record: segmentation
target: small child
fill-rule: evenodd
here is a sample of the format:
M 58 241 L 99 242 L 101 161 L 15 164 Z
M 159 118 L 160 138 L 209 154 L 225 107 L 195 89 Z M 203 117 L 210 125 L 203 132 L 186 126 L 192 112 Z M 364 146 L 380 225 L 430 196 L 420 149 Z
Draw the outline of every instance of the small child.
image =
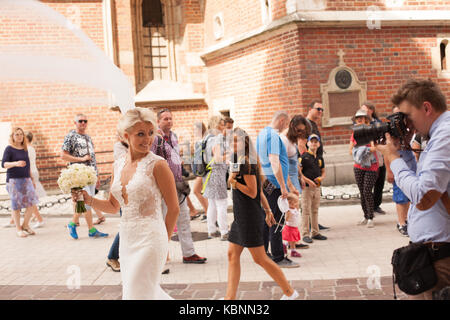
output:
M 301 238 L 300 233 L 298 228 L 300 215 L 298 208 L 299 208 L 299 201 L 298 196 L 293 193 L 289 193 L 287 198 L 289 205 L 289 209 L 286 213 L 285 221 L 285 225 L 282 232 L 282 239 L 290 244 L 289 245 L 290 252 L 291 257 L 301 257 L 301 254 L 295 250 L 297 241 L 300 241 Z
M 323 158 L 317 155 L 317 151 L 320 145 L 320 138 L 315 134 L 311 134 L 308 138 L 307 146 L 309 150 L 303 154 L 299 160 L 300 162 L 302 176 L 305 186 L 302 190 L 302 218 L 301 235 L 305 243 L 313 243 L 312 239 L 319 240 L 327 240 L 327 238 L 319 233 L 318 216 L 321 194 L 321 183 L 325 176 L 325 166 Z

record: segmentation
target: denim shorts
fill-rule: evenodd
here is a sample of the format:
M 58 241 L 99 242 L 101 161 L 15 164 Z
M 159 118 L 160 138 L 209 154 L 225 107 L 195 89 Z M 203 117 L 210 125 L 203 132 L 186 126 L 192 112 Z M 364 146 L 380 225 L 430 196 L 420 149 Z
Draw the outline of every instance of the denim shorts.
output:
M 410 201 L 398 186 L 397 186 L 394 181 L 393 186 L 393 201 L 398 204 L 405 204 L 410 202 Z

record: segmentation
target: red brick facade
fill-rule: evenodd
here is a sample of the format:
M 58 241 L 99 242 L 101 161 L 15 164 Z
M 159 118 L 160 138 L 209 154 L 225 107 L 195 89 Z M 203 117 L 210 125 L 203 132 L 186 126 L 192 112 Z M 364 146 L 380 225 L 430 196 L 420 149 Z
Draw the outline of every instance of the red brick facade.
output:
M 197 120 L 205 121 L 216 110 L 217 101 L 229 101 L 229 106 L 236 125 L 248 130 L 253 136 L 269 122 L 274 111 L 283 109 L 292 114 L 305 114 L 307 104 L 314 99 L 321 99 L 320 84 L 326 83 L 331 70 L 339 64 L 338 50 L 343 49 L 345 64 L 355 71 L 360 81 L 367 82 L 367 99 L 375 103 L 378 113 L 385 114 L 390 111 L 390 97 L 404 81 L 410 78 L 430 78 L 438 82 L 446 95 L 450 97 L 449 77 L 441 77 L 432 64 L 432 51 L 438 49 L 438 35 L 450 35 L 450 28 L 441 23 L 426 23 L 419 26 L 403 23 L 381 25 L 381 29 L 370 29 L 361 21 L 352 24 L 330 23 L 325 24 L 288 20 L 287 12 L 291 12 L 296 1 L 270 0 L 270 20 L 264 20 L 264 0 L 164 0 L 165 8 L 172 8 L 171 19 L 176 67 L 176 81 L 191 84 L 193 94 L 204 95 L 204 100 L 161 102 L 150 101 L 139 105 L 156 108 L 168 107 L 173 110 L 175 129 L 181 141 L 189 140 L 192 135 L 192 123 Z M 58 157 L 64 136 L 73 126 L 73 116 L 79 112 L 87 114 L 90 121 L 88 132 L 94 140 L 103 180 L 111 170 L 112 146 L 115 141 L 115 129 L 119 113 L 104 106 L 83 107 L 64 102 L 65 107 L 21 113 L 7 111 L 14 99 L 7 104 L 0 102 L 0 122 L 8 122 L 35 133 L 39 167 L 43 181 L 56 177 L 59 172 L 54 169 L 65 165 Z M 111 0 L 113 23 L 111 35 L 114 46 L 114 61 L 136 87 L 137 63 L 135 12 L 138 0 Z M 105 50 L 105 0 L 44 0 L 44 2 L 79 25 L 98 47 Z M 450 10 L 450 1 L 403 1 L 403 7 L 388 7 L 385 1 L 359 1 L 329 0 L 314 2 L 324 4 L 323 12 L 346 11 L 365 11 L 370 6 L 377 6 L 382 10 L 416 11 L 421 10 Z M 39 99 L 45 99 L 47 89 L 28 84 L 8 88 L 8 97 L 15 96 L 28 97 L 30 106 L 39 106 Z M 348 126 L 322 128 L 325 144 L 347 144 L 350 133 Z M 216 40 L 214 19 L 218 15 L 222 17 L 223 36 Z M 281 21 L 279 27 L 270 27 Z M 309 10 L 296 12 L 301 15 Z

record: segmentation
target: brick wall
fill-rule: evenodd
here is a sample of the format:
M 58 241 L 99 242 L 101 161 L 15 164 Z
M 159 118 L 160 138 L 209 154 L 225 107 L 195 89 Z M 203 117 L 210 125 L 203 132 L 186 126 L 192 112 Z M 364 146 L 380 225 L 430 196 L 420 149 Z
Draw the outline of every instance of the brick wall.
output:
M 301 97 L 300 72 L 301 68 L 299 52 L 301 43 L 298 35 L 298 31 L 296 27 L 278 36 L 274 36 L 262 41 L 257 41 L 253 44 L 217 58 L 208 61 L 208 84 L 210 100 L 230 97 L 234 97 L 235 111 L 235 126 L 240 126 L 254 136 L 257 132 L 269 123 L 274 110 L 286 109 L 292 114 L 302 111 Z
M 35 134 L 34 143 L 37 154 L 37 165 L 40 170 L 41 177 L 45 188 L 55 188 L 57 184 L 46 180 L 58 177 L 60 169 L 55 168 L 66 165 L 59 158 L 62 143 L 65 135 L 74 128 L 73 119 L 76 114 L 81 112 L 86 114 L 90 122 L 88 132 L 92 137 L 96 151 L 99 152 L 98 163 L 112 161 L 111 149 L 115 139 L 115 128 L 119 113 L 111 111 L 106 107 L 99 106 L 99 102 L 105 102 L 105 95 L 97 90 L 79 87 L 68 84 L 41 82 L 3 82 L 0 94 L 0 122 L 11 122 L 11 126 L 18 126 Z M 73 23 L 79 26 L 100 49 L 104 48 L 102 0 L 68 1 L 45 0 L 43 2 L 66 17 Z M 50 41 L 54 44 L 60 42 L 61 46 L 57 53 L 70 57 L 77 48 L 78 39 L 72 36 L 62 28 L 52 26 L 51 30 L 46 31 L 42 28 L 35 25 L 32 31 L 28 31 L 28 25 L 24 28 L 22 24 L 14 24 L 0 25 L 0 29 L 8 36 L 0 41 L 3 45 L 8 38 L 8 44 L 35 43 L 49 56 L 53 53 L 45 48 L 45 42 Z M 110 172 L 110 165 L 100 164 L 99 168 L 101 173 Z
M 221 11 L 223 14 L 224 35 L 221 41 L 225 40 L 255 29 L 262 26 L 261 1 L 259 0 L 235 0 L 231 1 L 213 0 L 207 0 L 205 7 L 205 15 L 204 19 L 205 27 L 205 47 L 213 45 L 218 42 L 214 39 L 213 29 L 213 17 Z
M 181 3 L 182 16 L 182 20 L 179 26 L 178 34 L 184 38 L 178 40 L 182 44 L 177 47 L 176 58 L 179 77 L 178 81 L 188 83 L 192 83 L 193 91 L 195 93 L 206 94 L 206 82 L 205 75 L 206 71 L 203 62 L 200 58 L 200 54 L 204 47 L 205 36 L 204 13 L 204 6 L 202 7 L 199 0 L 186 0 Z
M 345 52 L 344 61 L 350 67 L 354 69 L 361 81 L 367 81 L 367 98 L 375 103 L 378 113 L 387 114 L 391 109 L 390 98 L 403 83 L 410 78 L 430 78 L 438 82 L 446 95 L 450 100 L 450 84 L 448 80 L 438 79 L 436 70 L 431 66 L 431 48 L 437 47 L 436 34 L 450 32 L 448 27 L 386 27 L 379 30 L 370 30 L 366 28 L 336 28 L 294 29 L 261 41 L 254 40 L 252 44 L 208 61 L 209 94 L 212 99 L 234 96 L 235 102 L 236 124 L 254 134 L 270 122 L 270 118 L 275 110 L 282 109 L 288 110 L 290 114 L 300 113 L 306 115 L 306 105 L 314 99 L 321 99 L 320 84 L 328 81 L 329 72 L 338 65 L 337 51 L 342 48 Z M 347 143 L 351 132 L 347 125 L 322 129 L 326 145 Z
M 303 29 L 300 33 L 300 40 L 302 44 L 300 52 L 301 60 L 302 96 L 303 104 L 320 97 L 320 83 L 326 83 L 330 71 L 337 66 L 338 60 L 337 51 L 342 48 L 345 53 L 344 62 L 355 71 L 361 81 L 367 81 L 367 99 L 375 103 L 378 114 L 387 114 L 391 112 L 390 98 L 404 82 L 411 78 L 429 78 L 439 83 L 446 96 L 450 99 L 450 81 L 437 78 L 436 70 L 431 67 L 431 48 L 437 47 L 436 37 L 438 33 L 448 33 L 450 28 L 436 27 L 407 27 L 401 28 L 385 27 L 379 30 L 370 30 L 366 28 L 320 29 Z M 339 144 L 347 141 L 350 131 L 345 127 L 324 128 L 325 143 L 332 144 Z
M 269 0 L 271 1 L 271 5 L 272 19 L 275 20 L 284 17 L 286 14 L 286 0 Z
M 89 38 L 93 40 L 96 45 L 103 49 L 104 45 L 103 18 L 102 0 L 40 0 L 44 3 L 66 17 L 73 23 L 77 25 L 87 34 Z
M 260 0 L 235 0 L 231 1 L 211 0 L 183 0 L 176 2 L 181 8 L 181 18 L 176 45 L 180 81 L 192 83 L 195 92 L 207 94 L 209 104 L 217 99 L 234 98 L 235 126 L 241 126 L 254 136 L 269 122 L 274 111 L 281 109 L 288 110 L 290 114 L 306 114 L 306 105 L 313 99 L 320 99 L 320 84 L 327 81 L 329 73 L 338 63 L 337 51 L 342 48 L 345 52 L 344 59 L 347 65 L 355 70 L 360 80 L 367 82 L 367 98 L 375 103 L 380 114 L 390 112 L 389 98 L 407 78 L 430 78 L 439 82 L 445 94 L 450 98 L 450 85 L 448 80 L 437 78 L 436 70 L 431 68 L 431 49 L 436 47 L 436 35 L 440 33 L 450 33 L 450 27 L 383 27 L 379 30 L 370 30 L 364 26 L 360 28 L 300 28 L 291 25 L 259 37 L 227 53 L 208 60 L 206 68 L 199 59 L 199 54 L 205 49 L 218 43 L 213 36 L 213 16 L 219 12 L 223 12 L 225 33 L 221 40 L 228 40 L 263 26 Z M 34 132 L 39 166 L 43 180 L 58 176 L 59 171 L 44 169 L 65 165 L 58 157 L 63 139 L 72 126 L 73 116 L 79 112 L 86 113 L 90 121 L 88 131 L 93 139 L 98 155 L 101 173 L 110 172 L 111 151 L 115 138 L 115 128 L 119 114 L 95 103 L 88 105 L 65 98 L 64 94 L 73 89 L 69 86 L 62 86 L 56 90 L 54 85 L 39 84 L 9 83 L 7 88 L 0 92 L 0 122 L 8 122 Z M 44 2 L 77 24 L 100 48 L 104 48 L 102 0 L 44 0 Z M 135 78 L 132 13 L 131 0 L 117 0 L 114 7 L 116 24 L 114 31 L 119 66 L 134 84 Z M 207 122 L 208 105 L 172 106 L 175 128 L 181 142 L 192 139 L 192 123 L 196 120 Z M 372 4 L 386 10 L 385 1 L 362 1 L 328 0 L 324 10 L 363 10 Z M 446 1 L 413 1 L 405 0 L 403 8 L 391 8 L 397 10 L 443 9 L 450 10 L 450 3 Z M 350 131 L 347 127 L 322 128 L 325 144 L 336 144 L 347 143 Z M 286 0 L 271 0 L 272 20 L 282 18 L 286 12 Z M 83 89 L 78 92 L 79 97 L 95 97 L 99 92 Z M 45 109 L 40 108 L 50 95 L 55 104 Z M 0 32 L 20 27 L 20 25 L 2 25 Z M 21 106 L 15 110 L 9 110 L 10 105 Z M 24 41 L 20 35 L 17 40 Z

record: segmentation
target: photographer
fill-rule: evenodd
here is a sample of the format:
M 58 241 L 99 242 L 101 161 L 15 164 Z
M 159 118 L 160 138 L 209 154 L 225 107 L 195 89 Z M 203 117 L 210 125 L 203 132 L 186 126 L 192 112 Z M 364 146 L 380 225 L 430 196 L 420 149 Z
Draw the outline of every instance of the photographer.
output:
M 409 199 L 408 199 L 397 185 L 395 181 L 394 176 L 390 168 L 390 164 L 386 159 L 385 163 L 387 170 L 387 181 L 393 184 L 393 200 L 396 205 L 396 209 L 398 218 L 397 229 L 403 236 L 408 236 L 407 229 L 407 214 L 409 209 L 410 203 Z M 399 150 L 400 156 L 405 162 L 411 170 L 415 172 L 417 168 L 416 163 L 416 159 L 412 150 Z M 397 105 L 392 108 L 393 113 L 398 113 L 400 111 Z M 405 137 L 405 142 L 411 141 L 410 137 Z M 411 127 L 410 134 L 414 131 Z M 410 128 L 412 125 L 408 120 Z
M 410 80 L 393 96 L 392 103 L 398 106 L 401 112 L 407 116 L 418 133 L 429 137 L 428 144 L 421 154 L 416 172 L 412 171 L 400 156 L 398 140 L 386 133 L 386 144 L 376 146 L 390 164 L 396 183 L 412 203 L 408 212 L 408 233 L 413 244 L 420 244 L 426 247 L 430 248 L 432 269 L 427 273 L 432 273 L 433 267 L 437 280 L 433 288 L 424 291 L 413 297 L 419 299 L 432 299 L 432 293 L 450 285 L 450 201 L 448 193 L 450 188 L 450 143 L 450 114 L 447 110 L 446 99 L 437 85 L 429 80 Z

